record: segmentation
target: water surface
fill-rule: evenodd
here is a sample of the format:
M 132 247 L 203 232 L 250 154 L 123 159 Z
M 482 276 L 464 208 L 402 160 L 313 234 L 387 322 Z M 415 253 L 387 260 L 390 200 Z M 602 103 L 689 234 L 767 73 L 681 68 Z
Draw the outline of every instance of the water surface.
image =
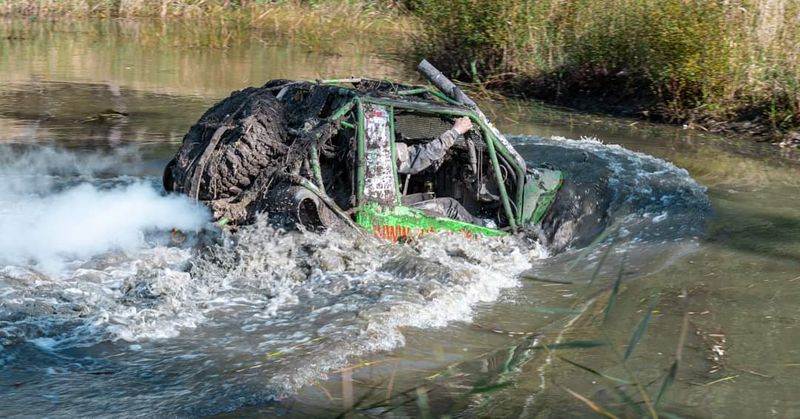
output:
M 529 160 L 541 142 L 597 153 L 614 167 L 615 221 L 607 236 L 589 249 L 551 256 L 541 249 L 511 240 L 454 241 L 438 236 L 410 246 L 397 246 L 343 232 L 315 235 L 274 231 L 262 223 L 223 240 L 212 232 L 193 234 L 207 215 L 183 201 L 167 202 L 159 195 L 161 171 L 188 128 L 207 107 L 234 90 L 275 78 L 321 78 L 364 75 L 413 80 L 382 40 L 350 42 L 348 49 L 319 51 L 300 41 L 247 31 L 227 49 L 204 47 L 195 35 L 132 21 L 55 24 L 4 20 L 0 51 L 0 175 L 7 190 L 0 195 L 4 223 L 0 235 L 0 322 L 0 411 L 4 416 L 85 415 L 198 416 L 335 416 L 351 408 L 362 415 L 565 416 L 585 416 L 589 411 L 564 389 L 569 388 L 621 414 L 638 414 L 619 400 L 619 391 L 641 400 L 635 385 L 612 385 L 556 355 L 622 380 L 638 382 L 653 399 L 680 351 L 676 380 L 659 404 L 663 410 L 683 416 L 798 416 L 796 369 L 800 363 L 797 299 L 800 273 L 800 167 L 793 153 L 745 140 L 724 139 L 685 129 L 564 112 L 525 103 L 486 103 L 482 105 Z M 103 227 L 96 209 L 112 203 L 139 215 Z M 539 345 L 575 341 L 611 341 L 613 346 L 548 352 Z M 620 360 L 649 306 L 654 310 L 648 326 L 626 363 Z M 180 243 L 158 221 L 187 223 L 188 239 Z M 618 292 L 610 291 L 621 276 Z

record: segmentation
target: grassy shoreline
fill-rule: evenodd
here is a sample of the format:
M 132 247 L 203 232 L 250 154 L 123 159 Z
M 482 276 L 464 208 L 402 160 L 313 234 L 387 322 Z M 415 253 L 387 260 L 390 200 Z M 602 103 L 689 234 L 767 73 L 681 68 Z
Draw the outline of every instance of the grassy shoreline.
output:
M 0 4 L 0 17 L 25 17 L 57 20 L 70 19 L 101 18 L 150 19 L 191 28 L 193 32 L 222 30 L 228 33 L 233 31 L 262 30 L 300 38 L 313 47 L 315 42 L 327 46 L 326 39 L 341 37 L 340 34 L 360 34 L 370 36 L 388 34 L 400 37 L 403 41 L 414 29 L 415 20 L 408 18 L 398 7 L 378 8 L 376 3 L 360 0 L 307 2 L 303 1 L 225 0 L 2 0 Z M 224 38 L 208 46 L 225 48 L 228 44 Z
M 450 76 L 475 87 L 578 109 L 685 125 L 706 131 L 750 135 L 775 140 L 795 138 L 800 144 L 800 4 L 789 0 L 608 0 L 600 3 L 589 0 L 488 0 L 477 3 L 473 0 L 276 0 L 6 0 L 0 3 L 0 16 L 27 16 L 52 19 L 96 17 L 149 18 L 191 28 L 202 41 L 191 46 L 224 47 L 235 41 L 231 31 L 267 30 L 295 37 L 313 49 L 324 50 L 337 44 L 330 39 L 361 39 L 380 36 L 395 40 L 393 46 L 410 64 L 425 56 Z M 203 31 L 216 35 L 204 38 Z
M 480 13 L 475 13 L 471 0 L 415 0 L 413 11 L 424 23 L 423 52 L 439 63 L 449 63 L 447 71 L 465 81 L 481 82 L 494 89 L 566 106 L 692 126 L 711 131 L 732 131 L 778 139 L 790 136 L 800 137 L 797 131 L 800 126 L 800 3 L 788 0 L 607 0 L 600 2 L 588 0 L 516 0 L 483 2 Z

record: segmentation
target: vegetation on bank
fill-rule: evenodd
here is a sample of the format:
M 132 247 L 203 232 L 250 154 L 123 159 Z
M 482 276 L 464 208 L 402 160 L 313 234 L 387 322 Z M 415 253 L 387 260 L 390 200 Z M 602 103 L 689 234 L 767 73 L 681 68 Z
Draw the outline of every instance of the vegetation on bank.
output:
M 277 0 L 5 0 L 0 3 L 0 15 L 149 17 L 235 24 L 252 28 L 268 28 L 322 39 L 335 32 L 370 34 L 389 33 L 406 45 L 413 62 L 423 55 L 454 78 L 503 92 L 591 110 L 637 115 L 666 121 L 693 124 L 705 129 L 735 129 L 754 134 L 786 133 L 800 126 L 800 3 L 792 0 L 515 0 Z
M 431 56 L 438 64 L 463 80 L 485 82 L 490 85 L 564 104 L 631 111 L 673 122 L 694 123 L 712 129 L 722 121 L 735 128 L 738 122 L 756 122 L 767 131 L 785 131 L 800 126 L 800 3 L 789 0 L 540 0 L 482 1 L 479 13 L 471 0 L 414 0 L 411 10 L 425 22 L 421 53 Z M 748 124 L 737 125 L 748 130 Z
M 84 17 L 141 18 L 162 19 L 177 22 L 200 23 L 199 29 L 230 31 L 232 27 L 270 30 L 291 35 L 300 35 L 310 38 L 331 38 L 339 33 L 394 34 L 404 34 L 412 31 L 412 20 L 402 13 L 400 7 L 388 3 L 384 5 L 378 1 L 346 0 L 342 1 L 268 0 L 0 0 L 0 16 L 27 16 L 47 18 L 80 18 Z

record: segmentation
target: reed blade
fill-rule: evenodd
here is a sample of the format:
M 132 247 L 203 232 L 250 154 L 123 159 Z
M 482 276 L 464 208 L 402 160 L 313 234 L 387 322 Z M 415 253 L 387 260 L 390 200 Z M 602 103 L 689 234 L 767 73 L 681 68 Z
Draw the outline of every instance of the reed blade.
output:
M 647 329 L 652 316 L 653 310 L 659 299 L 654 298 L 648 306 L 645 315 L 640 322 L 629 339 L 629 342 L 623 357 L 623 360 L 627 360 L 631 356 Z
M 513 383 L 510 381 L 506 381 L 504 382 L 496 383 L 483 386 L 479 386 L 473 387 L 470 393 L 473 394 L 481 394 L 490 392 L 498 390 L 507 387 Z
M 561 356 L 556 355 L 558 358 L 578 368 L 609 381 L 625 385 L 634 385 L 635 383 L 608 375 L 602 373 L 592 368 L 575 362 Z M 636 413 L 637 417 L 644 417 L 644 412 L 639 403 L 637 403 L 626 393 L 617 386 L 609 385 L 608 387 L 617 397 L 620 401 L 628 406 Z
M 533 346 L 532 349 L 547 349 L 551 350 L 556 349 L 579 349 L 592 348 L 599 347 L 608 345 L 606 341 L 598 340 L 577 340 L 575 341 L 562 342 L 551 344 L 541 344 Z
M 634 384 L 632 382 L 615 377 L 604 374 L 590 367 L 583 365 L 561 356 L 556 355 L 558 358 L 578 368 L 588 372 L 599 377 L 618 383 L 628 385 Z
M 657 406 L 667 391 L 671 386 L 673 384 L 677 374 L 678 364 L 678 360 L 675 360 L 671 366 L 669 372 L 665 378 L 660 388 L 657 396 L 654 402 L 654 406 Z
M 624 271 L 625 264 L 627 257 L 627 252 L 623 254 L 623 255 L 617 277 L 614 283 L 609 300 L 604 312 L 604 324 L 608 319 L 608 318 L 616 303 L 618 296 L 623 275 Z
M 594 283 L 600 272 L 607 258 L 614 246 L 614 238 L 612 238 L 611 242 L 603 254 L 601 258 L 598 262 L 596 267 L 590 279 L 589 284 Z
M 569 394 L 583 403 L 593 411 L 598 414 L 608 418 L 617 419 L 618 417 L 609 412 L 609 411 L 590 399 L 566 387 L 560 386 L 564 390 L 569 393 Z

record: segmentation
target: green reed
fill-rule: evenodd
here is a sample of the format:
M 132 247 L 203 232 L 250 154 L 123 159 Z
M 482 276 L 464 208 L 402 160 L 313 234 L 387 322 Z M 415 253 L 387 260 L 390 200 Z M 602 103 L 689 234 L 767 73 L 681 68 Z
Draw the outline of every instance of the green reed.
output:
M 623 255 L 610 278 L 601 278 L 599 266 L 585 282 L 585 294 L 593 296 L 573 308 L 540 308 L 532 311 L 564 314 L 548 327 L 536 332 L 507 332 L 492 328 L 493 333 L 524 336 L 509 346 L 496 348 L 476 358 L 454 363 L 426 379 L 422 383 L 371 402 L 372 389 L 343 415 L 357 412 L 384 415 L 399 409 L 404 413 L 430 414 L 431 398 L 428 391 L 439 388 L 438 396 L 450 397 L 457 406 L 469 406 L 481 402 L 497 393 L 513 391 L 517 385 L 531 378 L 524 374 L 540 370 L 535 367 L 525 369 L 526 364 L 539 360 L 538 365 L 562 366 L 588 375 L 584 383 L 581 375 L 571 377 L 571 382 L 590 388 L 589 381 L 599 383 L 609 396 L 568 387 L 554 370 L 547 378 L 548 384 L 576 402 L 575 406 L 561 404 L 558 411 L 575 411 L 582 405 L 597 414 L 608 418 L 629 417 L 675 417 L 665 405 L 671 388 L 677 380 L 688 328 L 688 317 L 684 309 L 683 322 L 676 340 L 677 344 L 670 363 L 654 379 L 652 369 L 646 374 L 633 359 L 634 352 L 646 338 L 654 314 L 662 303 L 661 299 L 662 291 L 656 290 L 639 302 L 644 305 L 643 312 L 629 334 L 625 344 L 619 344 L 613 336 L 619 327 L 610 323 L 629 318 L 630 304 L 622 305 L 626 290 L 624 278 L 628 263 Z M 469 376 L 467 364 L 486 360 L 486 365 L 494 364 L 492 372 L 474 376 L 468 382 L 459 382 L 457 394 L 445 385 L 449 379 L 463 379 Z M 605 239 L 594 248 L 607 256 L 612 252 L 599 246 L 614 247 L 614 236 Z M 595 365 L 578 359 L 605 359 L 604 365 Z M 608 263 L 608 258 L 604 257 L 596 262 L 600 265 Z M 596 285 L 601 282 L 607 283 L 598 293 Z M 578 281 L 569 281 L 577 286 Z M 435 378 L 444 378 L 439 383 Z
M 670 418 L 671 414 L 659 407 L 677 378 L 688 326 L 688 318 L 685 311 L 672 363 L 662 378 L 645 384 L 636 369 L 630 363 L 631 357 L 646 334 L 656 308 L 660 302 L 660 291 L 654 292 L 648 299 L 644 313 L 629 337 L 623 354 L 615 344 L 606 326 L 610 318 L 614 316 L 623 291 L 622 286 L 627 257 L 627 252 L 621 259 L 617 273 L 612 285 L 605 293 L 607 295 L 605 304 L 601 307 L 602 317 L 597 332 L 603 337 L 597 340 L 607 351 L 616 364 L 626 375 L 621 378 L 605 373 L 603 369 L 582 364 L 558 354 L 555 350 L 563 346 L 571 348 L 570 342 L 557 342 L 547 346 L 557 359 L 572 367 L 579 369 L 597 378 L 610 393 L 618 400 L 616 407 L 606 406 L 568 388 L 559 386 L 567 394 L 597 414 L 607 417 L 625 417 L 629 416 L 657 418 L 663 416 Z M 608 242 L 609 248 L 598 262 L 598 266 L 587 284 L 587 288 L 595 281 L 613 244 L 613 239 Z M 649 386 L 660 380 L 657 393 L 650 392 Z

